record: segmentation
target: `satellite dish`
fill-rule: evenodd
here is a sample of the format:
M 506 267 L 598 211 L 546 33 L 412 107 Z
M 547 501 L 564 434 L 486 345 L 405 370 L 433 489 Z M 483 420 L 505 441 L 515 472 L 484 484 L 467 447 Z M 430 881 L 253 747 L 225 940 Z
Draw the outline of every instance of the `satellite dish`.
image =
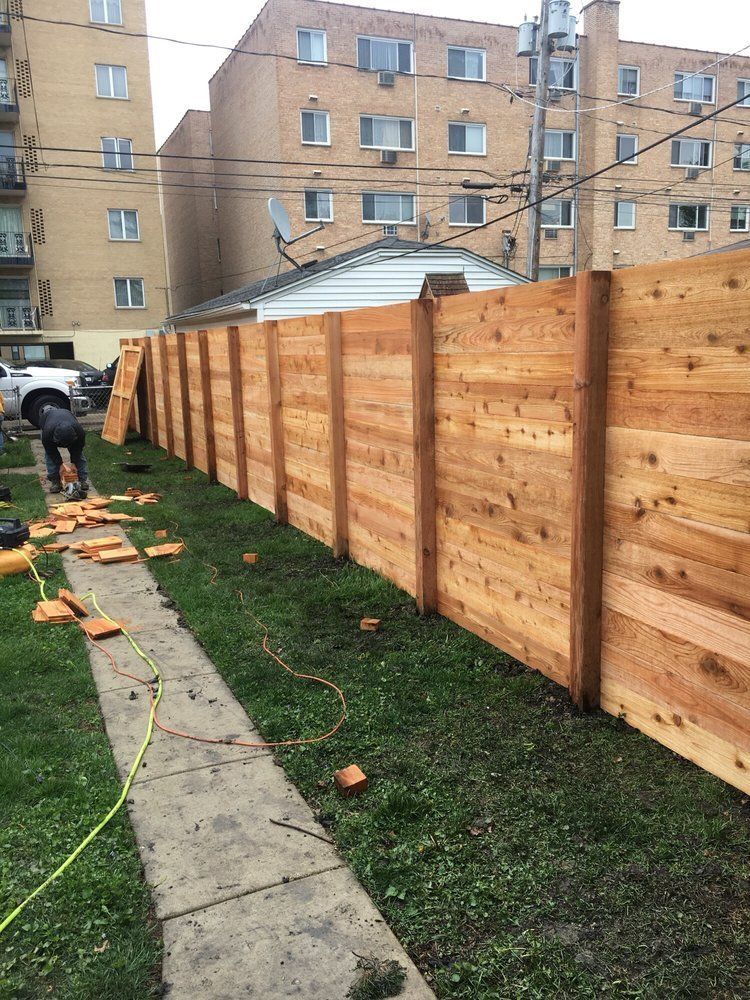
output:
M 277 231 L 281 238 L 285 243 L 289 243 L 291 238 L 291 224 L 287 213 L 281 202 L 272 197 L 268 199 L 268 211 Z

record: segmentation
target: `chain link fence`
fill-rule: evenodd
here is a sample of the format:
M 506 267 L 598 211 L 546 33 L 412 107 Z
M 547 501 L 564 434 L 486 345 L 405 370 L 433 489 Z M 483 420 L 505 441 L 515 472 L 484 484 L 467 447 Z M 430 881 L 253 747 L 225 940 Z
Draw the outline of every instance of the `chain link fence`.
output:
M 107 385 L 87 386 L 76 385 L 69 388 L 71 411 L 75 416 L 90 415 L 99 413 L 103 415 L 108 408 L 112 387 Z

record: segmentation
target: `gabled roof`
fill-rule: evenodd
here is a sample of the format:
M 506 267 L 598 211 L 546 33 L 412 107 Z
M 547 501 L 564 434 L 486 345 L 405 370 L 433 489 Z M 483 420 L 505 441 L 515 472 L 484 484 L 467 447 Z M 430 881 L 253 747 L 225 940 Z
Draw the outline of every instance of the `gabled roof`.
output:
M 250 305 L 254 302 L 271 296 L 302 281 L 357 261 L 361 258 L 375 255 L 384 250 L 429 250 L 433 252 L 459 252 L 468 254 L 498 271 L 506 273 L 525 282 L 524 277 L 463 247 L 435 246 L 422 242 L 405 240 L 394 237 L 388 237 L 318 261 L 314 261 L 300 269 L 291 269 L 276 275 L 272 275 L 191 307 L 178 314 L 167 317 L 167 322 L 183 321 L 209 313 L 228 309 L 233 306 Z
M 419 298 L 425 297 L 428 291 L 433 298 L 465 293 L 470 291 L 464 272 L 450 272 L 446 273 L 426 273 Z

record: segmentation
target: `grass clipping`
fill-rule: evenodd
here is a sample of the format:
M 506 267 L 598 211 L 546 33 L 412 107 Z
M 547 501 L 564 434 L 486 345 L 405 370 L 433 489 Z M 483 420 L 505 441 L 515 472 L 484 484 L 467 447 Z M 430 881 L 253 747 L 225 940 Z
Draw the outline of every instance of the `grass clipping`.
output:
M 359 971 L 357 979 L 350 989 L 347 995 L 348 1000 L 384 1000 L 388 998 L 397 996 L 401 993 L 406 977 L 406 970 L 400 963 L 394 960 L 379 960 L 373 957 L 358 956 L 357 967 Z

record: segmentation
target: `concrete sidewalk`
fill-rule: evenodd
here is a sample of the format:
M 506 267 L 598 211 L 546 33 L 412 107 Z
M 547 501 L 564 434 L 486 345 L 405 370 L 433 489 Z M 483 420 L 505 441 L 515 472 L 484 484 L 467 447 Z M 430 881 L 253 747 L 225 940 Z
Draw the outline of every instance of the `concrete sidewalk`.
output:
M 400 996 L 408 1000 L 428 1000 L 433 994 L 333 845 L 305 802 L 267 750 L 202 744 L 156 732 L 128 797 L 128 810 L 157 915 L 163 922 L 165 995 L 180 1000 L 250 997 L 260 999 L 344 1000 L 356 976 L 357 954 L 396 959 L 407 969 L 407 982 Z M 93 590 L 104 612 L 131 625 L 135 640 L 156 663 L 165 681 L 159 716 L 163 723 L 196 734 L 261 740 L 250 720 L 192 634 L 182 625 L 176 610 L 160 596 L 150 571 L 143 564 L 102 565 L 85 562 L 66 552 L 62 557 L 71 588 L 78 594 Z M 88 647 L 106 729 L 120 776 L 125 777 L 143 737 L 148 717 L 148 695 L 144 688 L 116 675 L 103 653 Z M 122 636 L 105 641 L 121 669 L 145 678 L 151 673 Z M 294 823 L 319 837 L 274 825 L 271 820 Z M 32 442 L 39 471 L 43 471 L 41 444 Z M 71 540 L 92 536 L 86 531 L 77 531 Z M 106 534 L 125 534 L 109 525 Z

